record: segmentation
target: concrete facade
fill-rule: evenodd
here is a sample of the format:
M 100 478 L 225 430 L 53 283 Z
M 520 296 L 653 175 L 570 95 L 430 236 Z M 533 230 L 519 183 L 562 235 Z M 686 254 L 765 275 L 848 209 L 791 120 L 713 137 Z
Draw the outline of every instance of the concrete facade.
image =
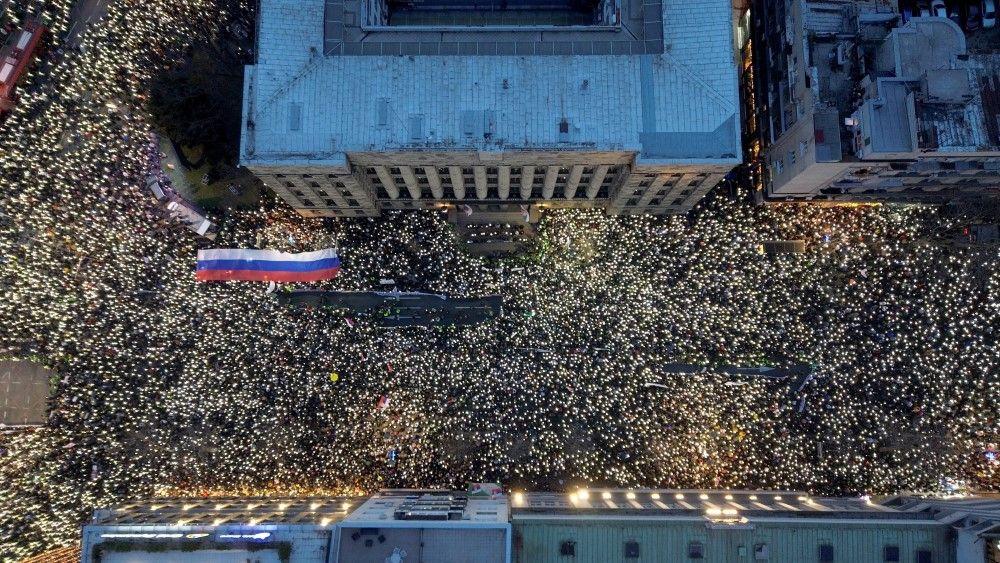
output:
M 260 6 L 258 64 L 246 68 L 241 161 L 288 203 L 307 216 L 376 216 L 383 210 L 469 205 L 485 211 L 509 211 L 523 206 L 600 207 L 613 214 L 685 212 L 741 161 L 737 64 L 730 0 L 622 2 L 615 25 L 439 28 L 365 26 L 364 1 L 264 0 Z

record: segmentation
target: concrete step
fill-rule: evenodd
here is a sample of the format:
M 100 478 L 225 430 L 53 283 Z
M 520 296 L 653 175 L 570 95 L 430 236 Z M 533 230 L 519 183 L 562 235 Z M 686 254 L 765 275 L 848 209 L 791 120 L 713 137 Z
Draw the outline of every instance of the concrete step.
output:
M 448 216 L 449 222 L 458 225 L 509 224 L 516 224 L 537 223 L 540 217 L 539 212 L 535 206 L 528 206 L 528 221 L 525 221 L 525 216 L 519 205 L 503 206 L 484 206 L 467 204 L 473 210 L 471 214 L 466 213 L 465 206 L 461 205 L 449 208 Z
M 467 244 L 466 248 L 469 253 L 478 256 L 498 256 L 514 254 L 524 249 L 527 244 L 526 242 L 506 241 L 500 242 L 476 243 Z

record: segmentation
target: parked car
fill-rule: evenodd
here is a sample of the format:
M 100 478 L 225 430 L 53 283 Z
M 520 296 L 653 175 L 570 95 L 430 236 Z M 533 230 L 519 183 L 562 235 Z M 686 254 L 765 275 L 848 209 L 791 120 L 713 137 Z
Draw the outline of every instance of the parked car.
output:
M 970 31 L 979 29 L 982 25 L 982 18 L 980 8 L 980 6 L 976 4 L 970 4 L 968 7 L 968 11 L 966 19 L 966 29 Z
M 931 7 L 932 13 L 934 17 L 948 17 L 947 9 L 944 0 L 933 0 Z
M 996 26 L 997 20 L 996 0 L 983 0 L 982 5 L 982 24 L 984 28 L 992 28 Z

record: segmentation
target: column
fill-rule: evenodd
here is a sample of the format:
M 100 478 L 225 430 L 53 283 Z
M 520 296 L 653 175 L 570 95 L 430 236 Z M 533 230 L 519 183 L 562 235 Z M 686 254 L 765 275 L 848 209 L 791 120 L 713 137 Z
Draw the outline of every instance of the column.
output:
M 376 173 L 389 195 L 390 199 L 395 200 L 399 198 L 400 191 L 398 186 L 397 186 L 393 177 L 390 173 L 388 167 L 384 166 L 375 166 Z
M 480 199 L 486 199 L 488 192 L 487 175 L 485 166 L 478 165 L 473 168 L 474 180 L 477 198 Z
M 591 199 L 595 199 L 606 176 L 609 169 L 609 165 L 599 165 L 592 176 L 587 188 L 586 193 L 587 198 Z
M 523 166 L 521 170 L 521 180 L 520 191 L 521 199 L 530 199 L 532 191 L 535 171 L 535 166 Z
M 438 200 L 442 199 L 443 195 L 443 189 L 440 177 L 436 167 L 430 166 L 425 166 L 424 169 L 433 197 Z
M 547 167 L 543 185 L 543 198 L 546 200 L 550 200 L 553 196 L 556 182 L 560 167 L 556 165 L 551 165 Z
M 500 199 L 504 200 L 508 199 L 510 190 L 510 165 L 501 165 L 498 170 L 498 190 Z
M 571 201 L 574 197 L 578 188 L 583 172 L 585 166 L 579 165 L 574 165 L 571 169 L 571 171 L 564 189 L 564 198 Z
M 449 166 L 449 172 L 455 197 L 460 200 L 465 198 L 465 192 L 464 179 L 461 166 Z
M 400 172 L 404 182 L 413 200 L 420 200 L 422 195 L 419 183 L 413 171 L 413 168 L 409 166 L 400 166 Z

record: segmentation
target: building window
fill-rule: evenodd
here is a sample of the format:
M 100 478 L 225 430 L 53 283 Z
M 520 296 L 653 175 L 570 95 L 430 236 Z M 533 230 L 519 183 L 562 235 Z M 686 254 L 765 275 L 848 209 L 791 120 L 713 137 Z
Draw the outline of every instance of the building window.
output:
M 640 552 L 639 543 L 633 540 L 625 541 L 624 548 L 624 557 L 628 559 L 631 558 L 640 558 Z
M 575 549 L 575 542 L 570 540 L 563 540 L 560 545 L 560 556 L 566 556 L 575 557 L 576 554 Z
M 894 545 L 888 545 L 884 547 L 884 561 L 889 562 L 900 562 L 899 553 L 899 547 Z
M 918 550 L 916 553 L 916 563 L 933 563 L 932 551 L 928 550 Z
M 693 559 L 704 559 L 704 545 L 700 542 L 690 542 L 688 546 L 688 558 Z
M 819 546 L 818 553 L 818 559 L 819 563 L 833 563 L 834 557 L 833 545 L 829 544 L 823 544 Z

